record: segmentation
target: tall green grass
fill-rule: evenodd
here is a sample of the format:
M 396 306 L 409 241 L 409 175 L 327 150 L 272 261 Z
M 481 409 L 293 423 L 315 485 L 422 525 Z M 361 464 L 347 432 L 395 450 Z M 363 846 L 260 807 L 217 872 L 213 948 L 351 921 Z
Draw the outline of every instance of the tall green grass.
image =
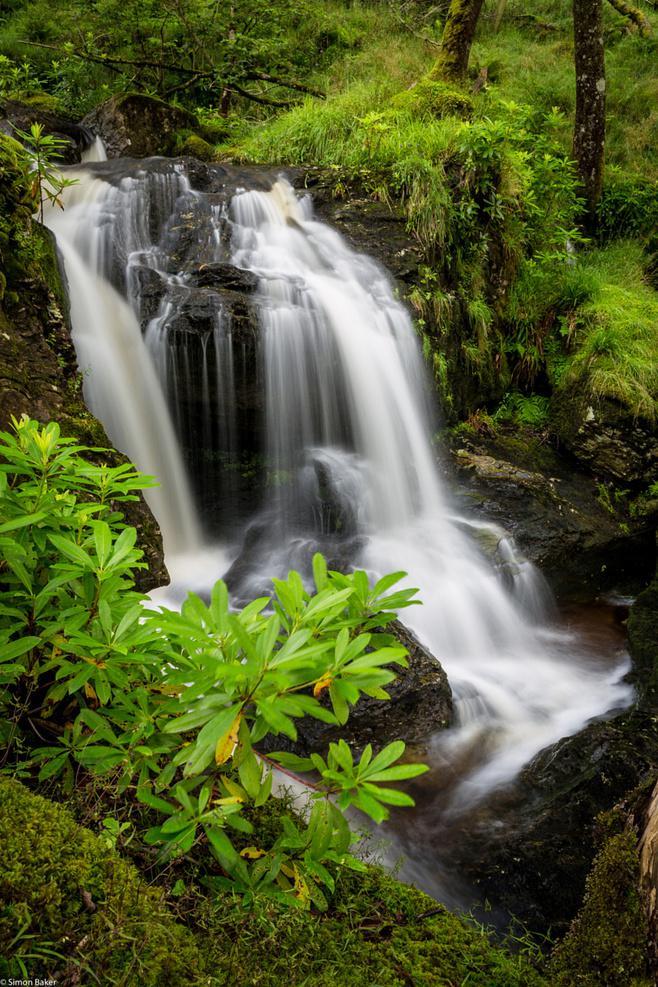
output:
M 634 416 L 654 422 L 658 411 L 658 295 L 645 280 L 643 266 L 646 260 L 640 246 L 633 242 L 623 241 L 584 255 L 579 263 L 583 275 L 589 282 L 590 297 L 578 310 L 574 336 L 575 352 L 568 360 L 561 379 L 561 386 L 583 388 L 594 398 L 605 398 L 618 402 Z

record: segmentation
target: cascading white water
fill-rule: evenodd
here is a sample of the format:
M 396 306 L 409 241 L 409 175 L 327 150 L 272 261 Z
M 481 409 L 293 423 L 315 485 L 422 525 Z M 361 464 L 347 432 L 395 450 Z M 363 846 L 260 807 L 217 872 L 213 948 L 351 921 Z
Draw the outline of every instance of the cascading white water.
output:
M 316 546 L 339 554 L 341 563 L 365 565 L 374 575 L 405 568 L 424 605 L 405 612 L 404 618 L 445 667 L 455 693 L 459 725 L 439 740 L 445 755 L 471 765 L 453 798 L 463 807 L 512 776 L 540 749 L 579 729 L 587 720 L 631 701 L 624 656 L 607 670 L 549 619 L 550 595 L 540 576 L 498 528 L 456 516 L 436 469 L 423 361 L 409 314 L 394 294 L 390 279 L 372 260 L 352 250 L 334 230 L 313 219 L 310 199 L 298 200 L 288 183 L 279 179 L 270 191 L 244 191 L 234 196 L 227 213 L 224 197 L 193 191 L 178 165 L 134 171 L 100 181 L 98 167 L 76 172 L 80 184 L 66 191 L 66 210 L 48 215 L 62 249 L 70 287 L 75 341 L 89 405 L 105 424 L 114 442 L 144 470 L 160 476 L 163 486 L 151 503 L 164 531 L 168 556 L 189 548 L 196 588 L 213 582 L 239 554 L 236 545 L 253 506 L 242 505 L 256 467 L 249 464 L 243 480 L 238 455 L 256 427 L 241 422 L 253 402 L 253 391 L 265 390 L 263 448 L 248 448 L 267 461 L 266 502 L 252 524 L 254 534 L 229 572 L 242 597 L 259 592 L 290 565 L 306 567 Z M 178 441 L 195 461 L 196 498 L 207 506 L 213 494 L 224 520 L 225 555 L 204 552 Z M 236 270 L 257 283 L 253 301 L 260 325 L 259 343 L 251 332 L 240 334 L 224 301 L 227 272 L 234 290 Z M 479 546 L 493 543 L 495 560 Z
M 537 571 L 519 556 L 503 532 L 454 517 L 441 485 L 433 454 L 425 397 L 425 374 L 409 313 L 395 298 L 390 280 L 371 259 L 355 253 L 333 229 L 313 220 L 309 200 L 298 201 L 289 185 L 280 180 L 269 193 L 250 191 L 236 197 L 232 202 L 234 263 L 258 274 L 267 397 L 267 418 L 270 452 L 279 471 L 304 473 L 307 456 L 317 457 L 320 446 L 335 487 L 358 489 L 358 525 L 366 540 L 360 560 L 375 574 L 404 568 L 411 584 L 419 587 L 423 606 L 406 611 L 404 619 L 444 665 L 455 694 L 460 729 L 448 735 L 448 745 L 480 745 L 481 757 L 459 790 L 460 804 L 511 778 L 537 751 L 580 728 L 589 719 L 630 701 L 631 689 L 620 680 L 628 668 L 623 661 L 610 672 L 592 665 L 569 634 L 548 628 L 546 605 L 550 595 Z M 503 567 L 513 574 L 509 586 L 467 533 L 468 526 L 496 538 Z M 290 505 L 283 496 L 281 510 Z
M 82 163 L 85 164 L 96 162 L 102 162 L 107 160 L 106 147 L 101 137 L 97 135 L 82 153 L 81 158 Z
M 200 546 L 200 536 L 185 470 L 164 395 L 144 342 L 135 312 L 108 280 L 115 254 L 113 240 L 116 233 L 112 220 L 122 208 L 129 217 L 130 210 L 123 201 L 129 194 L 83 172 L 77 172 L 78 184 L 66 190 L 66 209 L 51 208 L 46 215 L 46 223 L 55 234 L 63 258 L 70 296 L 72 332 L 87 405 L 104 425 L 112 442 L 132 459 L 142 471 L 157 478 L 161 485 L 147 492 L 146 496 L 162 528 L 166 551 L 174 555 L 195 550 Z M 129 257 L 138 246 L 128 236 L 121 244 Z

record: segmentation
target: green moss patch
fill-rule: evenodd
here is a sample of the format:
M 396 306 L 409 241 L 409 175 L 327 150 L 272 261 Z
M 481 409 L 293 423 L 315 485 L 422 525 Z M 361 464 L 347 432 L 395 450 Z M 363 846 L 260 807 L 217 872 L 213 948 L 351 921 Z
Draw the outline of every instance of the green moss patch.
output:
M 562 987 L 650 987 L 652 982 L 647 972 L 647 924 L 639 889 L 639 871 L 636 834 L 629 830 L 624 830 L 606 840 L 595 861 L 587 883 L 583 907 L 567 935 L 554 954 L 551 972 L 554 978 L 551 982 Z
M 452 914 L 419 891 L 401 884 L 375 866 L 365 874 L 341 874 L 327 913 L 311 913 L 256 899 L 248 909 L 230 895 L 210 893 L 191 881 L 167 903 L 162 890 L 144 883 L 137 870 L 86 828 L 78 826 L 69 810 L 34 794 L 16 781 L 2 780 L 0 786 L 0 953 L 5 959 L 0 975 L 17 970 L 20 956 L 31 974 L 79 972 L 83 984 L 90 970 L 101 982 L 126 987 L 256 984 L 260 987 L 347 987 L 407 987 L 411 983 L 428 987 L 447 987 L 465 983 L 479 987 L 540 987 L 546 982 L 525 959 L 493 945 L 485 930 Z M 162 874 L 160 880 L 174 884 L 175 875 Z M 173 910 L 178 909 L 186 925 L 176 920 Z
M 557 392 L 562 387 L 572 389 L 595 400 L 606 399 L 615 401 L 631 415 L 653 422 L 658 408 L 658 293 L 646 282 L 644 272 L 644 254 L 639 244 L 625 241 L 585 255 L 577 261 L 582 274 L 587 279 L 589 298 L 576 310 L 570 329 L 573 353 L 568 358 L 561 374 Z
M 392 100 L 392 104 L 399 109 L 406 110 L 416 115 L 441 117 L 453 115 L 468 118 L 473 114 L 473 102 L 470 96 L 456 88 L 440 82 L 425 79 L 408 89 L 395 95 Z
M 191 934 L 168 913 L 161 892 L 142 881 L 134 867 L 122 860 L 87 829 L 81 828 L 64 808 L 31 793 L 17 781 L 3 780 L 0 786 L 0 950 L 7 972 L 19 972 L 19 957 L 32 974 L 85 968 L 102 977 L 102 983 L 150 987 L 201 983 L 199 953 Z

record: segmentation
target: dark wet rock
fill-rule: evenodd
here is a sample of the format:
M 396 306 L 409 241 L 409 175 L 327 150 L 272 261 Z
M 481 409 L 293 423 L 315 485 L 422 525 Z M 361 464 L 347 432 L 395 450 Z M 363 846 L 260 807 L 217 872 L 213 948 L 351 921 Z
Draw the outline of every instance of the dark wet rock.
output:
M 654 423 L 635 416 L 620 404 L 609 400 L 593 401 L 577 392 L 561 395 L 554 403 L 553 424 L 557 434 L 566 449 L 600 478 L 609 479 L 625 486 L 644 485 L 658 480 L 658 433 Z
M 655 556 L 651 518 L 632 518 L 602 497 L 600 486 L 593 477 L 559 455 L 549 446 L 529 436 L 500 434 L 492 438 L 475 438 L 453 451 L 453 461 L 457 471 L 460 502 L 466 512 L 496 522 L 513 536 L 518 546 L 528 559 L 539 566 L 559 596 L 577 595 L 591 597 L 601 590 L 627 582 L 640 582 L 652 572 Z
M 175 154 L 177 135 L 180 130 L 194 131 L 198 129 L 198 122 L 191 113 L 152 97 L 141 94 L 115 95 L 94 109 L 83 119 L 82 124 L 104 140 L 108 158 L 128 156 L 137 158 Z
M 368 254 L 383 264 L 393 277 L 407 287 L 412 287 L 418 274 L 418 269 L 423 259 L 422 251 L 407 229 L 407 222 L 403 210 L 374 199 L 359 183 L 331 170 L 310 168 L 302 171 L 298 169 L 286 169 L 286 175 L 300 193 L 306 188 L 312 196 L 316 215 L 323 221 L 328 223 L 340 232 L 355 249 Z
M 643 704 L 658 706 L 658 575 L 652 582 L 638 597 L 631 610 L 628 622 L 628 637 L 629 647 L 633 660 L 633 676 Z
M 230 264 L 208 264 L 190 273 L 190 282 L 198 287 L 211 288 L 221 291 L 243 292 L 248 294 L 254 292 L 258 284 L 258 277 L 252 272 L 240 269 Z
M 268 737 L 268 750 L 286 750 L 302 755 L 312 752 L 324 752 L 331 742 L 342 738 L 358 753 L 369 743 L 378 749 L 395 740 L 403 740 L 407 744 L 421 749 L 435 733 L 451 725 L 453 713 L 451 689 L 446 674 L 438 661 L 399 620 L 385 628 L 387 633 L 393 633 L 409 653 L 409 669 L 400 669 L 397 679 L 386 688 L 392 698 L 388 701 L 362 697 L 352 709 L 347 723 L 343 726 L 335 726 L 307 717 L 297 721 L 298 741 L 292 742 L 282 734 Z
M 65 116 L 51 106 L 49 99 L 45 99 L 29 102 L 23 102 L 7 99 L 0 99 L 0 132 L 20 140 L 15 131 L 29 132 L 32 124 L 37 123 L 42 125 L 44 132 L 65 142 L 59 151 L 62 161 L 67 164 L 79 162 L 82 151 L 91 143 L 92 137 L 91 131 L 84 126 Z
M 145 325 L 158 314 L 167 287 L 166 282 L 161 273 L 149 266 L 133 266 L 131 270 L 131 290 L 139 302 L 139 311 L 143 326 Z
M 609 809 L 653 770 L 658 762 L 658 733 L 653 715 L 645 708 L 636 708 L 609 721 L 594 723 L 576 736 L 565 739 L 538 755 L 525 769 L 513 789 L 497 797 L 494 816 L 468 834 L 455 854 L 467 878 L 495 905 L 506 908 L 531 929 L 561 934 L 581 905 L 585 882 L 596 851 L 594 836 L 596 815 Z

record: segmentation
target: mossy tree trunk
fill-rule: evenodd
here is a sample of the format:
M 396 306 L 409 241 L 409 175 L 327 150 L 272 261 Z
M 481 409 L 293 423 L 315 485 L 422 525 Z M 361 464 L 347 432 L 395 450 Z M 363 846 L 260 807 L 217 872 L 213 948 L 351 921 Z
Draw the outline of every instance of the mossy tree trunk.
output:
M 430 78 L 439 80 L 458 81 L 466 76 L 471 49 L 479 16 L 485 0 L 452 0 L 445 25 L 439 54 L 430 74 Z
M 576 111 L 573 150 L 583 188 L 587 213 L 587 224 L 590 229 L 595 228 L 597 207 L 601 196 L 604 172 L 606 87 L 602 16 L 602 0 L 573 0 L 576 86 Z

